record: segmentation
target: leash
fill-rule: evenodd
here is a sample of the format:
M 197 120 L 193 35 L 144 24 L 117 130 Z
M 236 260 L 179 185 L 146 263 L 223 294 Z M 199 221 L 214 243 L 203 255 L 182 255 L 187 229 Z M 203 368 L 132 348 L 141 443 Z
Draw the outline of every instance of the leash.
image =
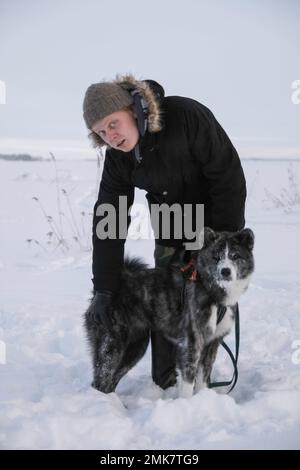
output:
M 239 309 L 238 303 L 235 307 L 235 356 L 232 352 L 227 344 L 223 340 L 221 344 L 228 354 L 232 362 L 234 370 L 233 375 L 230 381 L 211 382 L 209 378 L 208 388 L 213 388 L 225 386 L 231 386 L 227 393 L 230 393 L 236 385 L 238 378 L 238 358 L 239 352 L 240 332 Z
M 214 388 L 226 386 L 231 386 L 227 393 L 230 393 L 236 385 L 238 378 L 238 358 L 239 354 L 240 332 L 239 307 L 238 303 L 235 306 L 235 355 L 234 355 L 227 344 L 223 341 L 221 343 L 222 347 L 226 350 L 232 362 L 234 370 L 231 380 L 227 381 L 211 382 L 211 379 L 209 377 L 208 388 Z M 192 274 L 190 276 L 188 279 L 192 281 L 196 281 L 197 277 L 197 272 L 195 268 L 194 260 L 192 259 L 188 264 L 180 268 L 184 276 L 184 282 L 181 293 L 181 303 L 184 307 L 185 294 L 186 282 L 186 277 L 185 277 L 188 272 Z M 223 319 L 225 315 L 227 308 L 219 304 L 217 312 L 217 324 L 219 324 Z M 191 268 L 193 271 L 191 272 Z

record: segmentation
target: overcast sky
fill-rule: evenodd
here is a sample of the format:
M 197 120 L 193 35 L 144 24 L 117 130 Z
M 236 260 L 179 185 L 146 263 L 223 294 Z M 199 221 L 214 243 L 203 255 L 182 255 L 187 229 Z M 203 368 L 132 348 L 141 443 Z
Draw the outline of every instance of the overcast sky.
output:
M 59 140 L 84 140 L 87 134 L 82 117 L 82 101 L 86 88 L 92 83 L 130 72 L 140 78 L 151 78 L 160 82 L 164 87 L 167 95 L 175 94 L 195 98 L 209 107 L 235 142 L 248 142 L 267 146 L 278 145 L 300 146 L 300 104 L 292 104 L 292 82 L 300 79 L 300 2 L 296 0 L 125 0 L 0 0 L 0 80 L 6 84 L 6 104 L 0 104 L 0 139 Z

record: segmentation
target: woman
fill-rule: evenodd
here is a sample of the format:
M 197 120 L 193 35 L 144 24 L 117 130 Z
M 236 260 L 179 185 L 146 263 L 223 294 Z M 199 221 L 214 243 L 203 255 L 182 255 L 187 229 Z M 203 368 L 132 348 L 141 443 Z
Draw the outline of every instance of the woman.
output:
M 208 108 L 193 99 L 176 96 L 164 96 L 163 87 L 153 80 L 138 81 L 130 75 L 111 82 L 102 82 L 91 85 L 86 92 L 83 105 L 83 116 L 95 146 L 107 146 L 104 166 L 98 198 L 94 208 L 93 231 L 93 280 L 95 295 L 92 313 L 96 322 L 101 322 L 109 329 L 110 321 L 106 310 L 118 286 L 124 255 L 125 236 L 100 237 L 97 228 L 104 216 L 99 209 L 104 204 L 110 204 L 115 208 L 118 220 L 120 195 L 126 198 L 128 208 L 133 204 L 135 186 L 146 191 L 150 212 L 152 204 L 180 205 L 191 204 L 194 209 L 197 204 L 204 204 L 204 224 L 218 231 L 237 231 L 244 227 L 244 215 L 246 192 L 245 180 L 239 157 L 229 138 Z M 152 376 L 155 383 L 164 389 L 176 383 L 174 346 L 158 332 L 151 332 L 152 358 Z M 157 267 L 165 267 L 171 259 L 176 247 L 186 240 L 176 237 L 175 217 L 171 218 L 171 229 L 169 237 L 162 236 L 161 227 L 154 227 L 155 239 L 155 262 Z M 127 215 L 126 232 L 131 221 Z

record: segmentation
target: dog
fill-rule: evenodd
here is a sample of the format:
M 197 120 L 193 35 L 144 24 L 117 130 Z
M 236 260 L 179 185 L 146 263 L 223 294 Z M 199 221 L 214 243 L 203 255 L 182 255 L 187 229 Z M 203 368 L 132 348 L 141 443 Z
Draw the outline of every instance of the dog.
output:
M 176 344 L 179 385 L 179 397 L 190 397 L 208 384 L 213 364 L 215 360 L 218 348 L 224 337 L 231 331 L 235 318 L 236 305 L 241 295 L 247 288 L 254 269 L 254 259 L 253 255 L 254 235 L 251 229 L 246 229 L 236 232 L 216 232 L 205 226 L 204 233 L 204 242 L 201 250 L 191 252 L 190 263 L 184 268 L 184 249 L 177 250 L 167 269 L 154 268 L 150 269 L 140 259 L 125 259 L 121 275 L 120 289 L 115 295 L 108 309 L 108 314 L 111 319 L 111 326 L 109 330 L 102 325 L 95 324 L 91 314 L 93 301 L 85 314 L 85 327 L 92 355 L 93 367 L 93 379 L 92 386 L 102 392 L 107 393 L 114 392 L 120 380 L 143 356 L 148 346 L 150 330 L 160 330 L 166 338 Z M 220 306 L 224 307 L 222 319 L 218 322 L 217 313 Z M 192 278 L 185 279 L 182 271 L 192 271 Z

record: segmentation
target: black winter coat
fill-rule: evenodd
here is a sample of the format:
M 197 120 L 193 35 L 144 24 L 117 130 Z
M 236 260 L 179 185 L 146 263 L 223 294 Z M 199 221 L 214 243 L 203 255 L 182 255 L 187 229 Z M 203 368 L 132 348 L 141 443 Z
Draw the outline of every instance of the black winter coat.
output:
M 108 290 L 115 291 L 118 287 L 120 272 L 123 264 L 125 239 L 110 239 L 100 240 L 96 234 L 96 227 L 101 218 L 95 214 L 99 204 L 108 203 L 114 205 L 118 214 L 118 199 L 120 195 L 127 196 L 127 208 L 133 203 L 135 186 L 147 191 L 148 204 L 155 203 L 204 204 L 205 224 L 218 231 L 235 231 L 244 228 L 244 213 L 246 194 L 245 178 L 238 154 L 224 130 L 207 107 L 192 99 L 176 96 L 165 97 L 162 87 L 155 82 L 150 81 L 146 82 L 131 81 L 127 78 L 125 82 L 118 82 L 129 90 L 131 86 L 138 88 L 148 102 L 150 113 L 148 119 L 152 122 L 145 134 L 139 141 L 140 154 L 142 158 L 140 164 L 136 159 L 134 151 L 126 153 L 107 148 L 98 198 L 94 208 L 93 231 L 93 281 L 95 290 Z M 157 232 L 158 243 L 174 247 L 180 242 L 171 236 L 169 240 L 161 240 Z M 126 222 L 130 224 L 130 216 Z

